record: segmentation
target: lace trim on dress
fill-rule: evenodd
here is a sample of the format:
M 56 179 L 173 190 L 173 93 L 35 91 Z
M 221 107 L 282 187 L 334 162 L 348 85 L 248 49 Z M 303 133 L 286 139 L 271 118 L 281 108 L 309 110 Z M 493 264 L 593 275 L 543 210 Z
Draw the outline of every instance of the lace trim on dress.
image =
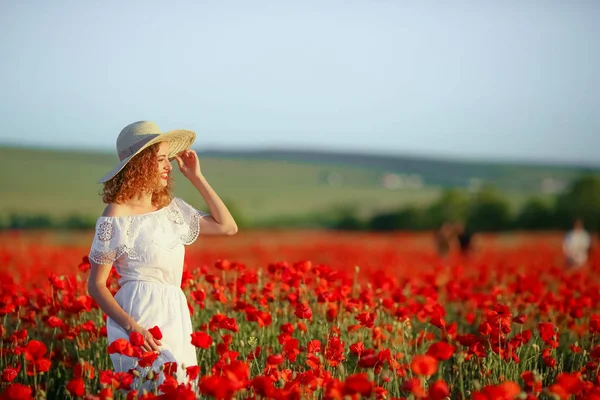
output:
M 186 245 L 188 245 L 192 243 L 196 240 L 199 235 L 200 231 L 200 220 L 204 217 L 209 216 L 210 214 L 199 210 L 195 210 L 190 217 L 189 225 L 189 229 L 187 233 L 180 236 L 181 242 Z
M 126 253 L 130 259 L 139 259 L 138 255 L 134 248 L 127 245 L 121 245 L 114 249 L 106 251 L 91 249 L 88 258 L 97 264 L 111 264 L 115 262 L 121 256 Z

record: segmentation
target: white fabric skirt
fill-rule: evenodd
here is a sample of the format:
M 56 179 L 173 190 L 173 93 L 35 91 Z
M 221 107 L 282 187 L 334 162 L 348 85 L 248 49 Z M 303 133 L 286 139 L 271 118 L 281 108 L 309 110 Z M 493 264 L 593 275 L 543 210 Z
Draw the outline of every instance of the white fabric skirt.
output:
M 161 352 L 151 368 L 158 371 L 161 365 L 167 362 L 178 362 L 177 378 L 180 383 L 187 382 L 185 367 L 197 365 L 196 349 L 191 343 L 192 325 L 186 298 L 183 292 L 179 286 L 161 283 L 134 281 L 130 281 L 125 283 L 115 295 L 115 300 L 138 324 L 147 329 L 158 326 L 163 334 Z M 110 354 L 115 371 L 126 372 L 136 366 L 137 359 L 117 354 Z M 129 339 L 129 335 L 115 322 L 107 318 L 107 335 L 109 344 L 120 338 Z M 143 374 L 148 371 L 150 367 L 144 369 L 137 367 Z M 159 385 L 165 379 L 161 372 L 159 379 Z

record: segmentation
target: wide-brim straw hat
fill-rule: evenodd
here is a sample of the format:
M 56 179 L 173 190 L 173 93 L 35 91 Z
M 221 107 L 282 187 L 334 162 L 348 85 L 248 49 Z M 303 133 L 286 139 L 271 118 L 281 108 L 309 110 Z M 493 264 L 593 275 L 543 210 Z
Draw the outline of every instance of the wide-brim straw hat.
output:
M 120 172 L 130 160 L 142 151 L 152 145 L 161 142 L 168 142 L 170 147 L 169 159 L 171 159 L 180 152 L 189 148 L 194 142 L 196 137 L 196 133 L 190 130 L 178 129 L 169 131 L 163 133 L 154 122 L 146 121 L 139 121 L 128 125 L 122 130 L 117 139 L 116 146 L 117 151 L 120 162 L 108 173 L 99 180 L 98 183 L 103 183 L 108 181 Z

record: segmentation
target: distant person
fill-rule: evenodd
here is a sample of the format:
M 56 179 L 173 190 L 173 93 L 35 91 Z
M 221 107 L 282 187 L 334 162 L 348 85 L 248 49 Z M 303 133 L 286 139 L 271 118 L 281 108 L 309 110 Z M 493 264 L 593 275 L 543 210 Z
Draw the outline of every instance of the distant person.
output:
M 104 183 L 103 200 L 107 205 L 102 216 L 98 218 L 89 256 L 91 268 L 88 284 L 89 293 L 107 316 L 106 326 L 109 346 L 119 339 L 127 341 L 133 336 L 144 352 L 154 352 L 156 359 L 152 361 L 152 367 L 159 377 L 159 385 L 165 378 L 160 367 L 167 362 L 175 362 L 177 379 L 181 383 L 186 382 L 185 367 L 197 365 L 196 351 L 191 341 L 192 325 L 185 295 L 180 288 L 182 278 L 185 248 L 201 235 L 234 235 L 237 231 L 237 225 L 223 202 L 211 187 L 201 171 L 199 159 L 195 152 L 189 149 L 196 136 L 194 132 L 187 130 L 174 130 L 163 134 L 153 122 L 141 121 L 126 126 L 117 138 L 117 151 L 120 162 L 98 182 Z M 210 209 L 210 214 L 196 209 L 183 200 L 172 195 L 172 160 L 176 161 L 180 171 L 195 187 Z M 139 367 L 136 359 L 116 353 L 110 355 L 115 371 L 126 372 Z M 113 263 L 120 277 L 120 288 L 114 297 L 106 285 Z
M 435 232 L 435 242 L 437 249 L 438 255 L 443 258 L 450 252 L 453 239 L 454 239 L 454 231 L 453 227 L 451 223 L 446 222 Z
M 573 224 L 573 229 L 566 234 L 563 243 L 563 252 L 565 256 L 567 266 L 571 268 L 577 268 L 585 265 L 588 259 L 591 246 L 591 235 L 584 229 L 584 225 L 582 219 L 576 218 Z
M 456 223 L 454 230 L 456 237 L 457 244 L 461 255 L 466 256 L 470 254 L 472 250 L 473 246 L 473 234 L 470 230 L 466 229 L 463 223 Z

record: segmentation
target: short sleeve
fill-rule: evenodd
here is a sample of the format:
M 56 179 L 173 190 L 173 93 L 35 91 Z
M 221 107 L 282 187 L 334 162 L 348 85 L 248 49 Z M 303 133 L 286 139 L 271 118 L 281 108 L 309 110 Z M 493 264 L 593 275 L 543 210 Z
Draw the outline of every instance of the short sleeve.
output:
M 112 264 L 123 254 L 128 251 L 128 246 L 125 242 L 122 232 L 122 228 L 116 219 L 108 217 L 100 217 L 96 224 L 95 234 L 88 258 L 98 264 Z
M 181 242 L 186 245 L 193 243 L 197 238 L 200 232 L 200 220 L 205 217 L 210 216 L 210 214 L 199 210 L 190 205 L 180 198 L 174 198 L 173 203 L 174 201 L 175 208 L 181 216 L 182 228 L 180 235 Z

